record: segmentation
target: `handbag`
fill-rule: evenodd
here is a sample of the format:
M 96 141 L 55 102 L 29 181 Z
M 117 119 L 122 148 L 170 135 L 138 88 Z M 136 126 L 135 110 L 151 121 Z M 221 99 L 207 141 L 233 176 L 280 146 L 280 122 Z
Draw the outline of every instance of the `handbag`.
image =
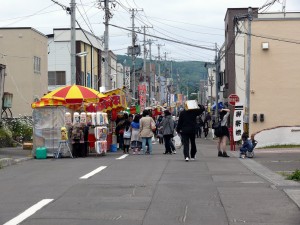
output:
M 150 126 L 151 126 L 151 130 L 154 132 L 156 130 L 156 126 L 154 121 L 152 119 Z
M 221 122 L 219 122 L 213 126 L 214 131 L 214 135 L 217 137 L 221 137 L 222 135 L 222 129 Z
M 182 145 L 182 143 L 181 139 L 178 134 L 176 135 L 175 135 L 173 139 L 175 143 L 175 147 L 176 149 L 180 149 Z
M 125 130 L 123 136 L 123 138 L 131 138 L 131 131 L 129 127 L 128 130 Z

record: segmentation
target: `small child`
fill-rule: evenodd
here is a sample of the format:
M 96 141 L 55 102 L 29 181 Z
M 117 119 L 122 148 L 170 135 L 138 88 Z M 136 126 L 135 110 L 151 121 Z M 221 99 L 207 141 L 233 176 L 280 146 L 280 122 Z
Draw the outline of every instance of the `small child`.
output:
M 253 147 L 252 142 L 249 138 L 248 134 L 244 132 L 242 135 L 242 139 L 243 143 L 241 148 L 240 149 L 240 158 L 244 158 L 246 157 L 248 152 L 252 152 L 253 151 Z

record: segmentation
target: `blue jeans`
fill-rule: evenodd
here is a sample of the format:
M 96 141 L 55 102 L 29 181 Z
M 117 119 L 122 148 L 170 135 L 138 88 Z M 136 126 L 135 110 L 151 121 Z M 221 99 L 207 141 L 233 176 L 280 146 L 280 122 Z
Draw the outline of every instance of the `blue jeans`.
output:
M 148 151 L 150 155 L 152 152 L 152 137 L 142 137 L 142 144 L 143 154 L 145 154 L 146 150 L 146 141 L 148 144 Z

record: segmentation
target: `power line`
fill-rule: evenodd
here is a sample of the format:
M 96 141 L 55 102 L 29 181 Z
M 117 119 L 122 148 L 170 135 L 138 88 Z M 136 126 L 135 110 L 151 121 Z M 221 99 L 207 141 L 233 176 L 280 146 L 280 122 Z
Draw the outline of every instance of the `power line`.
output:
M 216 49 L 214 48 L 210 48 L 198 45 L 185 42 L 181 41 L 174 40 L 166 38 L 161 37 L 154 35 L 148 34 L 146 35 L 152 37 L 167 41 L 174 42 L 180 44 L 189 46 L 198 48 L 205 49 L 211 51 L 215 51 Z M 117 28 L 122 29 L 129 31 L 132 31 L 129 29 L 125 28 L 112 24 L 107 24 L 109 25 Z M 136 31 L 135 31 L 136 33 L 143 34 L 142 32 Z

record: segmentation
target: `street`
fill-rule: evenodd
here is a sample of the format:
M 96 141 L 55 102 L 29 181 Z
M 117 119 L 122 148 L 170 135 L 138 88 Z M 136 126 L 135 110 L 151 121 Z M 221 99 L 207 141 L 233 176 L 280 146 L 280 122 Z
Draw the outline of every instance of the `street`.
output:
M 181 150 L 175 155 L 163 155 L 164 145 L 155 144 L 153 148 L 153 155 L 123 155 L 120 151 L 116 153 L 108 153 L 105 157 L 72 158 L 37 160 L 29 160 L 0 170 L 0 224 L 7 224 L 31 224 L 35 225 L 46 224 L 92 224 L 153 225 L 186 224 L 194 225 L 205 224 L 217 225 L 228 224 L 276 224 L 294 225 L 300 224 L 299 209 L 297 205 L 288 195 L 289 191 L 299 193 L 300 187 L 299 183 L 285 180 L 257 162 L 263 159 L 261 153 L 257 151 L 255 159 L 237 159 L 237 152 L 230 152 L 230 158 L 217 157 L 215 142 L 211 140 L 197 139 L 197 160 L 185 162 Z

